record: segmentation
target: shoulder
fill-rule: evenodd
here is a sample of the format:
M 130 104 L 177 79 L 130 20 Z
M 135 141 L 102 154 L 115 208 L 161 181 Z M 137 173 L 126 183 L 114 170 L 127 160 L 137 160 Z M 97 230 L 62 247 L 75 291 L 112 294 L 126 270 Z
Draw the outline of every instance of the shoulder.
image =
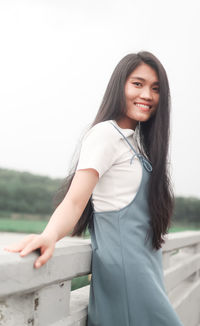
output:
M 100 141 L 108 140 L 106 141 L 109 142 L 115 142 L 120 139 L 120 135 L 119 134 L 115 129 L 111 122 L 111 120 L 105 120 L 107 121 L 100 122 L 96 124 L 87 131 L 83 138 L 83 141 L 86 141 L 87 138 L 94 139 Z
M 89 167 L 94 169 L 98 171 L 100 178 L 103 174 L 103 173 L 109 169 L 118 157 L 118 139 L 120 139 L 117 132 L 115 132 L 114 127 L 108 120 L 98 123 L 89 129 L 85 134 L 82 140 L 80 155 L 78 164 L 77 169 L 84 169 Z

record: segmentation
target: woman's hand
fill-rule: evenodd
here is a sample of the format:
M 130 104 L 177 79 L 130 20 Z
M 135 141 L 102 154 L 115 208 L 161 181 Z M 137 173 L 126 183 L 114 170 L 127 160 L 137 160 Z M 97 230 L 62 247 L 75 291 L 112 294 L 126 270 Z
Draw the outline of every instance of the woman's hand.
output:
M 41 254 L 35 262 L 34 265 L 35 269 L 40 267 L 48 261 L 51 257 L 55 248 L 56 239 L 52 236 L 41 233 L 42 234 L 30 234 L 20 241 L 4 248 L 6 250 L 10 252 L 20 252 L 20 256 L 23 257 L 35 250 L 39 248 Z
M 4 248 L 6 250 L 12 252 L 20 252 L 20 256 L 22 257 L 39 248 L 41 254 L 35 262 L 34 265 L 37 269 L 38 268 L 47 262 L 51 257 L 55 248 L 55 243 L 65 236 L 71 232 L 81 216 L 82 213 L 86 206 L 88 201 L 91 196 L 93 190 L 99 179 L 99 175 L 97 171 L 92 168 L 86 169 L 81 169 L 76 172 L 73 179 L 69 189 L 64 199 L 56 209 L 50 219 L 44 231 L 40 235 L 35 234 L 31 234 L 27 236 L 19 242 Z

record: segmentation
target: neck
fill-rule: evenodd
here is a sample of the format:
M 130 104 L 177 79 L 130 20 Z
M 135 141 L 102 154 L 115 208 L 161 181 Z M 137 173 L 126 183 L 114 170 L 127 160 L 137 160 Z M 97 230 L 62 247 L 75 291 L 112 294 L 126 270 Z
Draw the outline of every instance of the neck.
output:
M 120 128 L 125 129 L 130 129 L 135 130 L 136 127 L 138 123 L 138 121 L 131 119 L 127 117 L 123 117 L 125 118 L 122 118 L 118 120 L 116 120 L 116 122 Z

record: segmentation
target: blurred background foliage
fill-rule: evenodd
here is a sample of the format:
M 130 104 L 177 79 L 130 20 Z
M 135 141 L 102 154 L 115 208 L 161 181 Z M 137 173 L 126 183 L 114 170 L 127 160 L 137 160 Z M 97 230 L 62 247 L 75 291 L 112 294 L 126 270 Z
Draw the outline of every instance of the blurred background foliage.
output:
M 53 198 L 63 181 L 63 179 L 54 179 L 49 177 L 32 174 L 28 172 L 22 172 L 6 169 L 0 169 L 0 231 L 31 232 L 40 232 L 45 226 L 54 210 L 53 205 Z M 193 227 L 198 227 L 200 224 L 200 199 L 193 197 L 175 197 L 175 206 L 174 213 L 172 217 L 172 226 L 179 228 L 182 226 L 190 228 Z

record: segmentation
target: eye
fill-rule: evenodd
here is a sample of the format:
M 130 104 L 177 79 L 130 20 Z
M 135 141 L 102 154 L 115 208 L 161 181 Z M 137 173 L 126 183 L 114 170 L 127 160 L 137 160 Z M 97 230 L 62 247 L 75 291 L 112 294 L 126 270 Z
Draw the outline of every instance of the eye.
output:
M 138 82 L 133 82 L 134 85 L 138 86 L 142 86 L 142 83 Z
M 155 86 L 157 87 L 153 87 L 153 91 L 157 92 L 158 94 L 160 90 L 159 87 Z

